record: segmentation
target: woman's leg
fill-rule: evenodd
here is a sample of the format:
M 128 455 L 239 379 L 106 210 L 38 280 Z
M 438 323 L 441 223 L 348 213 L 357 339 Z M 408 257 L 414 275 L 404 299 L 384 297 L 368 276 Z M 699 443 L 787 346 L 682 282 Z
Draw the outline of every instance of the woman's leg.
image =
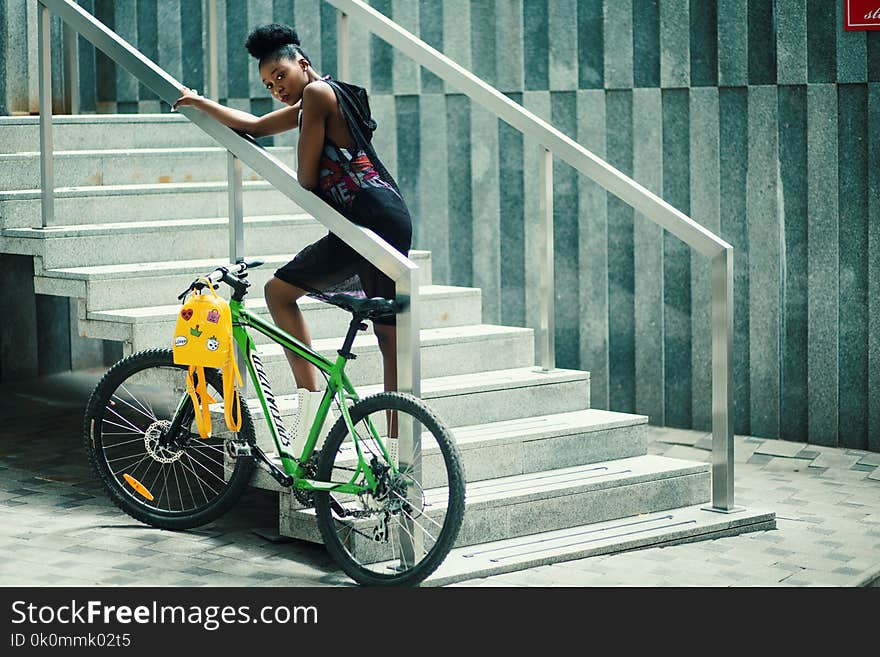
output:
M 396 326 L 373 323 L 374 329 L 382 356 L 384 368 L 384 391 L 397 391 L 397 383 Z M 389 428 L 389 436 L 397 438 L 397 421 L 396 412 L 386 411 L 386 421 Z
M 276 325 L 311 347 L 309 331 L 302 313 L 297 304 L 297 300 L 306 294 L 305 290 L 274 277 L 265 284 L 264 295 L 271 315 Z M 305 388 L 311 391 L 317 391 L 317 374 L 313 365 L 285 348 L 284 353 L 291 367 L 298 388 Z

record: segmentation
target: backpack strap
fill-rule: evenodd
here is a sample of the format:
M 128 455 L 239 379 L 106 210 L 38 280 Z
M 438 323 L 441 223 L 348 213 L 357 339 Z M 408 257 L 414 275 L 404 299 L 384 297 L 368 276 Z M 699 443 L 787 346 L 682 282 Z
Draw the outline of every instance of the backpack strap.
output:
M 187 374 L 187 391 L 192 401 L 195 413 L 196 422 L 200 437 L 204 439 L 211 437 L 210 403 L 216 403 L 216 400 L 208 393 L 206 378 L 204 368 L 200 366 L 189 366 Z M 194 384 L 193 377 L 194 372 L 198 377 L 198 382 Z
M 236 384 L 236 380 L 239 387 L 243 386 L 242 380 L 234 355 L 234 350 L 231 350 L 229 362 L 223 372 L 223 384 L 224 414 L 227 427 L 232 431 L 236 432 L 240 430 L 242 422 L 241 417 L 241 405 L 240 396 Z M 236 411 L 233 414 L 233 403 Z

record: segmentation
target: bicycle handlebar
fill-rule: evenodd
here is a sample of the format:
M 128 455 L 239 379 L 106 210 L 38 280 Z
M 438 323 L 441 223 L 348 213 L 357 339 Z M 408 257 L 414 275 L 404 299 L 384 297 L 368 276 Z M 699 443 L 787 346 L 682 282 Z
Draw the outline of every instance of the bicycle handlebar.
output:
M 183 300 L 192 290 L 200 290 L 207 286 L 202 280 L 206 279 L 210 282 L 212 286 L 216 286 L 219 282 L 224 282 L 232 286 L 244 282 L 239 279 L 245 277 L 248 269 L 259 267 L 264 263 L 259 260 L 243 260 L 239 262 L 231 265 L 218 267 L 208 274 L 197 278 L 178 296 L 178 300 Z

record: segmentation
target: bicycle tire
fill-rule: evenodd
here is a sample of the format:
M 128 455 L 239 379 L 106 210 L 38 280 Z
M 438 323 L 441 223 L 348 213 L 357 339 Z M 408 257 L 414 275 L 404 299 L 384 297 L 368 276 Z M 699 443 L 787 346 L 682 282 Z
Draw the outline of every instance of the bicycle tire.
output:
M 421 400 L 410 395 L 396 392 L 383 392 L 356 402 L 349 410 L 362 450 L 374 458 L 380 456 L 363 439 L 362 427 L 366 427 L 365 418 L 389 418 L 382 412 L 396 411 L 398 415 L 405 414 L 418 421 L 422 428 L 422 458 L 424 487 L 404 470 L 397 478 L 390 472 L 384 500 L 375 497 L 353 500 L 334 492 L 316 491 L 314 495 L 317 523 L 326 548 L 331 556 L 345 573 L 359 584 L 370 586 L 415 586 L 434 572 L 451 550 L 462 524 L 465 506 L 465 477 L 458 448 L 451 433 L 433 411 Z M 341 414 L 327 437 L 318 462 L 316 480 L 323 481 L 339 480 L 340 470 L 352 471 L 352 439 Z M 426 544 L 432 538 L 432 546 L 418 551 L 423 553 L 419 561 L 405 566 L 401 555 L 396 557 L 394 535 L 398 536 L 398 551 L 413 549 L 414 535 Z M 347 519 L 338 515 L 339 507 L 356 508 L 356 513 L 369 514 L 374 505 L 385 505 L 382 510 L 372 510 L 376 518 Z M 374 544 L 357 537 L 372 521 Z M 401 508 L 396 514 L 388 509 L 395 496 Z M 376 540 L 376 530 L 384 526 L 384 542 Z M 389 519 L 396 522 L 389 531 Z M 404 496 L 392 491 L 405 490 Z M 415 498 L 421 498 L 414 506 L 411 501 Z M 437 519 L 442 510 L 442 525 Z M 366 553 L 359 557 L 360 549 Z
M 147 385 L 153 378 L 161 382 L 164 371 L 177 387 L 185 380 L 187 366 L 174 365 L 172 349 L 156 348 L 135 353 L 115 363 L 105 374 L 93 390 L 86 407 L 83 428 L 84 441 L 92 469 L 114 503 L 129 516 L 154 527 L 176 530 L 189 529 L 207 524 L 227 512 L 239 499 L 250 481 L 254 466 L 254 456 L 236 453 L 230 473 L 227 460 L 232 461 L 234 456 L 228 452 L 228 441 L 245 442 L 251 446 L 255 443 L 254 425 L 246 404 L 241 403 L 241 426 L 236 435 L 228 431 L 222 419 L 214 424 L 215 434 L 208 440 L 199 439 L 193 422 L 187 429 L 192 437 L 187 445 L 179 449 L 159 447 L 151 440 L 150 428 L 162 422 L 169 423 L 181 391 L 174 389 L 163 393 L 163 385 Z M 181 509 L 173 509 L 171 490 L 167 492 L 167 508 L 161 508 L 163 496 L 160 492 L 155 505 L 124 479 L 121 470 L 140 455 L 139 431 L 143 436 L 143 457 L 137 463 L 146 463 L 145 473 L 149 473 L 154 463 L 159 463 L 159 472 L 165 471 L 164 485 L 170 486 L 170 471 L 174 476 Z M 222 399 L 222 377 L 219 370 L 206 369 L 206 380 L 215 399 Z M 121 449 L 127 444 L 131 446 L 125 450 L 136 454 L 117 458 L 115 451 L 112 461 L 123 461 L 116 472 L 107 453 L 109 449 Z M 166 407 L 155 402 L 159 395 L 167 396 L 171 404 Z M 110 434 L 136 436 L 111 443 Z M 185 500 L 192 498 L 193 508 L 184 508 Z M 181 476 L 189 488 L 187 493 L 180 485 Z M 132 387 L 142 394 L 138 399 L 131 391 Z M 151 391 L 157 398 L 147 398 L 146 391 Z M 124 431 L 106 431 L 120 426 Z M 147 429 L 140 426 L 152 419 Z M 217 449 L 222 457 L 222 463 L 218 460 Z

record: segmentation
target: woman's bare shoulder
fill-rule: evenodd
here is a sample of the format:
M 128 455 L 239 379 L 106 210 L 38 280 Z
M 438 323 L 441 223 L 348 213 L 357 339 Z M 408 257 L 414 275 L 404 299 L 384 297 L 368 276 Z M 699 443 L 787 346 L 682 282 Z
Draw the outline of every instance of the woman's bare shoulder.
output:
M 329 110 L 336 107 L 337 101 L 335 93 L 331 86 L 325 80 L 316 80 L 306 86 L 303 92 L 303 108 L 305 109 L 306 105 L 312 105 L 318 108 Z

